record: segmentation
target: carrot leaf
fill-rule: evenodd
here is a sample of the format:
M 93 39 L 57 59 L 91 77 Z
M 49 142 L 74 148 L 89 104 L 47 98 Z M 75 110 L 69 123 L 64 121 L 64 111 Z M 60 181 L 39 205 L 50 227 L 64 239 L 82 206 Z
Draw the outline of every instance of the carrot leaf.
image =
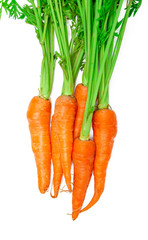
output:
M 142 0 L 133 0 L 132 3 L 129 14 L 129 18 L 131 15 L 135 16 L 140 7 L 142 3 Z
M 34 26 L 37 38 L 38 39 L 42 49 L 43 55 L 43 57 L 41 69 L 41 76 L 40 83 L 39 96 L 45 99 L 49 99 L 51 92 L 53 83 L 55 64 L 56 59 L 54 51 L 54 32 L 53 23 L 52 23 L 48 4 L 46 0 L 37 0 L 35 4 L 35 0 L 27 0 L 28 4 L 23 5 L 25 6 L 20 6 L 16 0 L 2 0 L 1 2 L 0 0 L 1 5 L 1 9 L 0 14 L 2 10 L 3 7 L 6 12 L 6 14 L 8 14 L 10 18 L 17 19 L 24 19 L 26 23 L 31 25 Z

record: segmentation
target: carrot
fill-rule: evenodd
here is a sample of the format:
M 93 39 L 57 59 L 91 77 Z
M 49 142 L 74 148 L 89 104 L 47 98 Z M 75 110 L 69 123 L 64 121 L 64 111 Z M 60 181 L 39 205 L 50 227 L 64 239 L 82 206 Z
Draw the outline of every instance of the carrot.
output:
M 11 17 L 15 19 L 19 19 L 23 20 L 33 26 L 42 51 L 42 59 L 40 79 L 39 96 L 32 99 L 29 105 L 27 116 L 31 135 L 32 149 L 33 150 L 36 162 L 38 175 L 38 183 L 39 189 L 41 193 L 45 193 L 49 187 L 50 181 L 51 150 L 50 135 L 50 123 L 51 107 L 51 103 L 49 99 L 51 94 L 54 77 L 55 63 L 56 62 L 54 46 L 54 30 L 53 21 L 50 12 L 46 13 L 48 5 L 47 1 L 40 1 L 42 0 L 34 1 L 29 1 L 29 4 L 21 5 L 15 0 L 6 0 L 1 2 L 7 14 Z
M 83 119 L 83 115 L 84 115 L 85 108 L 87 97 L 87 87 L 82 84 L 78 84 L 75 90 L 75 97 L 77 100 L 78 107 L 75 121 L 74 136 L 74 138 L 78 138 L 80 135 Z
M 95 153 L 95 145 L 94 141 L 91 140 L 87 141 L 81 141 L 81 140 L 77 138 L 74 142 L 73 153 L 74 173 L 74 184 L 72 200 L 73 213 L 72 214 L 72 219 L 75 220 L 78 216 L 82 207 L 85 197 L 88 186 L 91 178 Z
M 29 105 L 27 113 L 27 118 L 29 123 L 30 135 L 31 133 L 32 148 L 35 158 L 37 168 L 38 176 L 38 185 L 39 189 L 42 194 L 46 192 L 49 186 L 50 182 L 50 177 L 51 157 L 51 151 L 50 134 L 49 129 L 50 125 L 51 105 L 51 104 L 50 100 L 45 100 L 39 97 L 34 97 L 31 101 Z
M 59 148 L 60 146 L 59 139 L 57 133 L 57 129 L 56 127 L 54 115 L 53 115 L 51 123 L 51 137 L 52 153 L 52 159 L 54 175 L 53 176 L 54 195 L 51 194 L 52 197 L 55 198 L 58 196 L 59 191 L 62 178 L 63 174 L 62 166 L 61 161 L 61 156 Z
M 76 114 L 77 106 L 77 102 L 75 98 L 73 98 L 73 93 L 76 80 L 80 69 L 83 64 L 84 48 L 83 35 L 80 29 L 80 17 L 77 16 L 78 10 L 77 2 L 73 3 L 73 1 L 57 1 L 47 0 L 51 11 L 50 12 L 54 26 L 55 32 L 57 39 L 59 50 L 56 54 L 59 59 L 59 65 L 61 66 L 63 73 L 63 83 L 62 92 L 61 96 L 57 99 L 55 106 L 55 111 L 54 116 L 56 128 L 57 135 L 59 140 L 59 149 L 55 150 L 55 154 L 60 152 L 62 169 L 69 192 L 72 190 L 71 185 L 71 166 L 72 150 L 74 135 L 74 123 Z M 59 170 L 57 164 L 54 164 L 54 176 L 58 176 L 56 174 Z M 69 39 L 69 33 L 68 20 L 72 20 L 70 25 L 71 39 Z M 53 146 L 54 150 L 57 148 Z M 54 140 L 53 144 L 56 143 Z
M 57 133 L 59 140 L 59 149 L 57 149 L 57 154 L 60 150 L 61 157 L 61 161 L 63 172 L 65 178 L 66 184 L 70 192 L 71 190 L 72 192 L 71 183 L 71 165 L 73 140 L 74 128 L 74 124 L 77 107 L 77 103 L 75 98 L 70 96 L 65 96 L 63 95 L 57 98 L 55 105 L 55 109 L 54 116 Z M 55 166 L 55 170 L 57 167 L 59 166 Z
M 111 110 L 107 109 L 102 109 L 104 110 L 98 110 L 94 113 L 93 120 L 94 139 L 96 146 L 96 152 L 94 164 L 94 182 L 95 186 L 94 195 L 91 201 L 90 202 L 82 211 L 83 212 L 89 209 L 98 201 L 104 190 L 105 184 L 106 172 L 109 160 L 110 160 L 112 150 L 115 136 L 116 136 L 117 132 L 117 121 L 115 112 Z

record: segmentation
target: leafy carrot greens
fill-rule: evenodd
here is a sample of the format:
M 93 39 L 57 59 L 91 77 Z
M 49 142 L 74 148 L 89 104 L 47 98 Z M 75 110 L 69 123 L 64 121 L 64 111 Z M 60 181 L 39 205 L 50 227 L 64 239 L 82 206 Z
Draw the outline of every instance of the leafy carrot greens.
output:
M 84 115 L 83 122 L 80 139 L 83 140 L 88 140 L 90 131 L 93 113 L 98 93 L 99 92 L 98 104 L 98 108 L 101 109 L 108 108 L 109 104 L 109 96 L 108 92 L 109 84 L 117 59 L 120 49 L 128 18 L 133 14 L 134 16 L 139 8 L 141 4 L 141 0 L 138 1 L 130 0 L 126 2 L 126 5 L 124 5 L 124 0 L 116 1 L 118 0 L 96 0 L 95 3 L 93 1 L 89 1 L 90 3 L 89 8 L 94 3 L 94 12 L 92 24 L 91 26 L 86 20 L 86 26 L 91 29 L 88 31 L 93 33 L 90 35 L 91 39 L 90 57 L 88 58 L 87 71 L 85 75 L 85 79 L 89 79 L 88 84 L 88 93 L 86 106 Z M 124 6 L 125 12 L 123 19 L 120 19 L 120 14 Z M 84 1 L 83 0 L 81 5 L 79 0 L 78 0 L 81 11 L 83 9 L 82 5 Z
M 84 43 L 83 42 L 83 34 L 81 34 L 80 24 L 80 20 L 77 14 L 78 9 L 76 1 L 72 1 L 68 0 L 64 1 L 54 0 L 56 1 L 49 0 L 48 1 L 50 8 L 51 15 L 54 23 L 54 27 L 59 47 L 59 51 L 60 51 L 57 55 L 60 59 L 59 63 L 63 71 L 64 78 L 62 94 L 65 95 L 71 95 L 73 94 L 74 86 L 79 70 L 81 67 L 83 63 L 84 48 L 83 47 Z M 68 30 L 67 23 L 68 25 L 68 20 L 71 20 L 70 33 L 71 31 L 71 39 L 69 40 Z
M 53 82 L 55 64 L 54 41 L 54 29 L 50 14 L 48 5 L 46 0 L 40 1 L 42 0 L 37 0 L 37 6 L 34 1 L 35 0 L 30 0 L 26 1 L 29 3 L 21 7 L 16 0 L 2 0 L 1 3 L 6 12 L 9 16 L 15 19 L 24 19 L 26 23 L 33 25 L 35 29 L 36 35 L 38 39 L 42 49 L 43 57 L 41 69 L 41 78 L 40 85 L 39 96 L 45 99 L 49 99 L 51 93 Z

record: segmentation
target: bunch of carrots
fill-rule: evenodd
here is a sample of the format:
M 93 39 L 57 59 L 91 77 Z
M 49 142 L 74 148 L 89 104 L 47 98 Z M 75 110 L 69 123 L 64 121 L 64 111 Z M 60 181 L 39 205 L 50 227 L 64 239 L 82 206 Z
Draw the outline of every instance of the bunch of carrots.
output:
M 28 108 L 27 115 L 31 137 L 32 147 L 36 163 L 38 175 L 38 184 L 40 192 L 43 194 L 48 190 L 51 182 L 51 159 L 53 166 L 53 180 L 52 180 L 54 192 L 50 197 L 57 198 L 60 190 L 62 178 L 64 178 L 69 192 L 72 192 L 72 219 L 75 220 L 79 214 L 91 208 L 100 198 L 104 190 L 107 166 L 110 159 L 114 142 L 117 132 L 117 120 L 116 115 L 109 104 L 109 85 L 119 53 L 125 30 L 129 17 L 136 14 L 142 3 L 142 0 L 60 0 L 27 0 L 28 4 L 22 6 L 15 0 L 1 0 L 1 15 L 4 8 L 9 17 L 16 19 L 23 19 L 29 24 L 34 26 L 37 38 L 42 49 L 43 54 L 39 95 L 32 98 Z M 51 101 L 50 97 L 54 80 L 55 65 L 57 58 L 63 72 L 63 85 L 61 94 L 55 102 L 54 113 L 51 118 Z M 87 206 L 83 208 L 83 204 L 92 175 L 94 175 L 94 194 Z M 83 72 L 82 77 L 82 83 L 76 86 L 77 77 L 80 70 Z M 72 181 L 71 177 L 71 168 L 73 163 L 74 169 L 74 176 Z M 58 45 L 58 51 L 55 50 L 55 38 L 57 39 Z M 93 137 L 90 139 L 90 134 L 91 126 L 93 129 Z

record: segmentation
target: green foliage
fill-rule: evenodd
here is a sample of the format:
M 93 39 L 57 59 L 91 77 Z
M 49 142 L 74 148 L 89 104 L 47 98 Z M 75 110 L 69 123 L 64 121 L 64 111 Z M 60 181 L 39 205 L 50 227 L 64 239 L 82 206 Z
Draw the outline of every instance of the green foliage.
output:
M 37 31 L 37 22 L 36 18 L 32 4 L 32 0 L 27 0 L 28 2 L 28 4 L 26 4 L 22 7 L 20 6 L 16 0 L 3 0 L 1 2 L 0 0 L 1 5 L 1 8 L 5 8 L 4 9 L 9 16 L 10 18 L 17 19 L 25 19 L 25 22 L 34 26 L 36 29 Z M 49 16 L 49 8 L 47 2 L 47 0 L 42 0 L 41 3 L 41 17 L 43 24 L 44 22 L 44 14 L 46 15 L 48 14 Z M 36 9 L 37 11 L 37 6 Z
M 43 57 L 41 69 L 41 77 L 39 94 L 42 98 L 47 99 L 48 99 L 51 93 L 53 81 L 55 65 L 54 48 L 54 32 L 53 25 L 51 22 L 50 14 L 49 9 L 47 2 L 47 0 L 36 0 L 38 1 L 30 0 L 26 0 L 27 3 L 23 6 L 20 6 L 16 0 L 1 0 L 0 3 L 1 4 L 0 9 L 0 17 L 2 13 L 3 8 L 10 18 L 17 19 L 21 19 L 25 20 L 26 23 L 31 25 L 34 26 L 36 34 L 41 46 L 43 54 Z
M 64 75 L 64 79 L 63 90 L 62 94 L 67 94 L 71 95 L 73 93 L 74 85 L 79 69 L 83 67 L 83 56 L 81 50 L 83 51 L 84 40 L 83 39 L 83 32 L 81 26 L 81 20 L 79 16 L 77 1 L 76 0 L 72 1 L 68 0 L 58 0 L 52 1 L 54 0 L 49 0 L 49 11 L 51 15 L 51 17 L 54 23 L 54 26 L 59 46 L 59 52 L 56 52 L 56 56 L 59 60 L 59 64 L 61 67 L 63 71 Z M 70 33 L 72 34 L 69 34 L 69 26 L 70 28 Z M 71 35 L 71 38 L 68 36 Z
M 10 0 L 12 1 L 7 0 L 3 0 L 2 2 L 2 6 L 7 14 L 8 14 L 10 18 L 17 19 L 24 19 L 26 23 L 33 25 L 35 27 L 35 31 L 37 35 L 38 40 L 39 38 L 39 33 L 38 29 L 37 22 L 33 8 L 31 2 L 31 0 L 28 0 L 29 5 L 27 4 L 26 4 L 22 7 L 20 6 L 16 0 Z M 45 4 L 44 0 L 43 3 Z
M 94 13 L 94 18 L 92 19 L 93 25 L 93 29 L 91 37 L 91 44 L 92 42 L 90 57 L 88 60 L 89 64 L 86 65 L 88 69 L 86 72 L 86 76 L 89 80 L 88 87 L 88 92 L 86 105 L 81 132 L 80 139 L 88 139 L 93 115 L 90 110 L 94 107 L 96 103 L 97 96 L 98 94 L 98 108 L 101 109 L 107 108 L 109 105 L 109 83 L 116 63 L 121 46 L 126 26 L 128 19 L 131 15 L 135 16 L 141 5 L 142 0 L 100 0 L 93 1 L 89 0 L 88 1 L 82 0 L 83 1 L 77 0 L 79 2 L 92 2 L 93 8 L 95 9 Z M 85 14 L 85 18 L 86 24 L 89 15 Z M 123 18 L 121 20 L 121 15 L 122 11 L 125 11 Z M 86 14 L 88 9 L 86 5 Z M 86 38 L 87 43 L 89 38 Z
M 118 8 L 119 1 L 117 0 L 109 0 L 104 2 L 103 3 L 101 7 L 98 11 L 99 12 L 98 25 L 98 45 L 99 49 L 106 43 L 109 37 L 112 27 L 108 27 L 108 19 L 112 17 L 116 14 L 116 9 L 114 9 L 115 4 Z M 114 34 L 114 36 L 118 37 L 118 33 L 119 29 L 121 26 L 123 19 L 119 21 L 118 21 L 116 26 L 116 30 Z
M 11 17 L 15 19 L 24 19 L 25 15 L 24 15 L 20 6 L 16 1 L 17 0 L 10 0 L 12 1 L 6 0 L 2 0 L 1 2 L 0 0 L 1 6 L 1 10 L 3 7 L 8 15 L 9 13 L 9 17 Z
M 77 15 L 77 2 L 76 0 L 70 1 L 72 0 L 66 0 L 61 2 L 63 2 L 63 7 L 62 5 L 63 11 L 63 16 L 68 19 L 74 21 L 75 21 L 75 19 Z
M 37 24 L 35 15 L 33 9 L 31 5 L 30 6 L 26 4 L 26 5 L 23 6 L 22 10 L 24 14 L 25 22 L 34 26 L 37 28 Z
M 2 12 L 3 4 L 3 0 L 1 1 L 0 2 L 0 18 L 1 20 Z
M 131 15 L 135 16 L 140 7 L 142 3 L 142 0 L 133 0 L 132 3 L 129 15 L 129 18 Z

